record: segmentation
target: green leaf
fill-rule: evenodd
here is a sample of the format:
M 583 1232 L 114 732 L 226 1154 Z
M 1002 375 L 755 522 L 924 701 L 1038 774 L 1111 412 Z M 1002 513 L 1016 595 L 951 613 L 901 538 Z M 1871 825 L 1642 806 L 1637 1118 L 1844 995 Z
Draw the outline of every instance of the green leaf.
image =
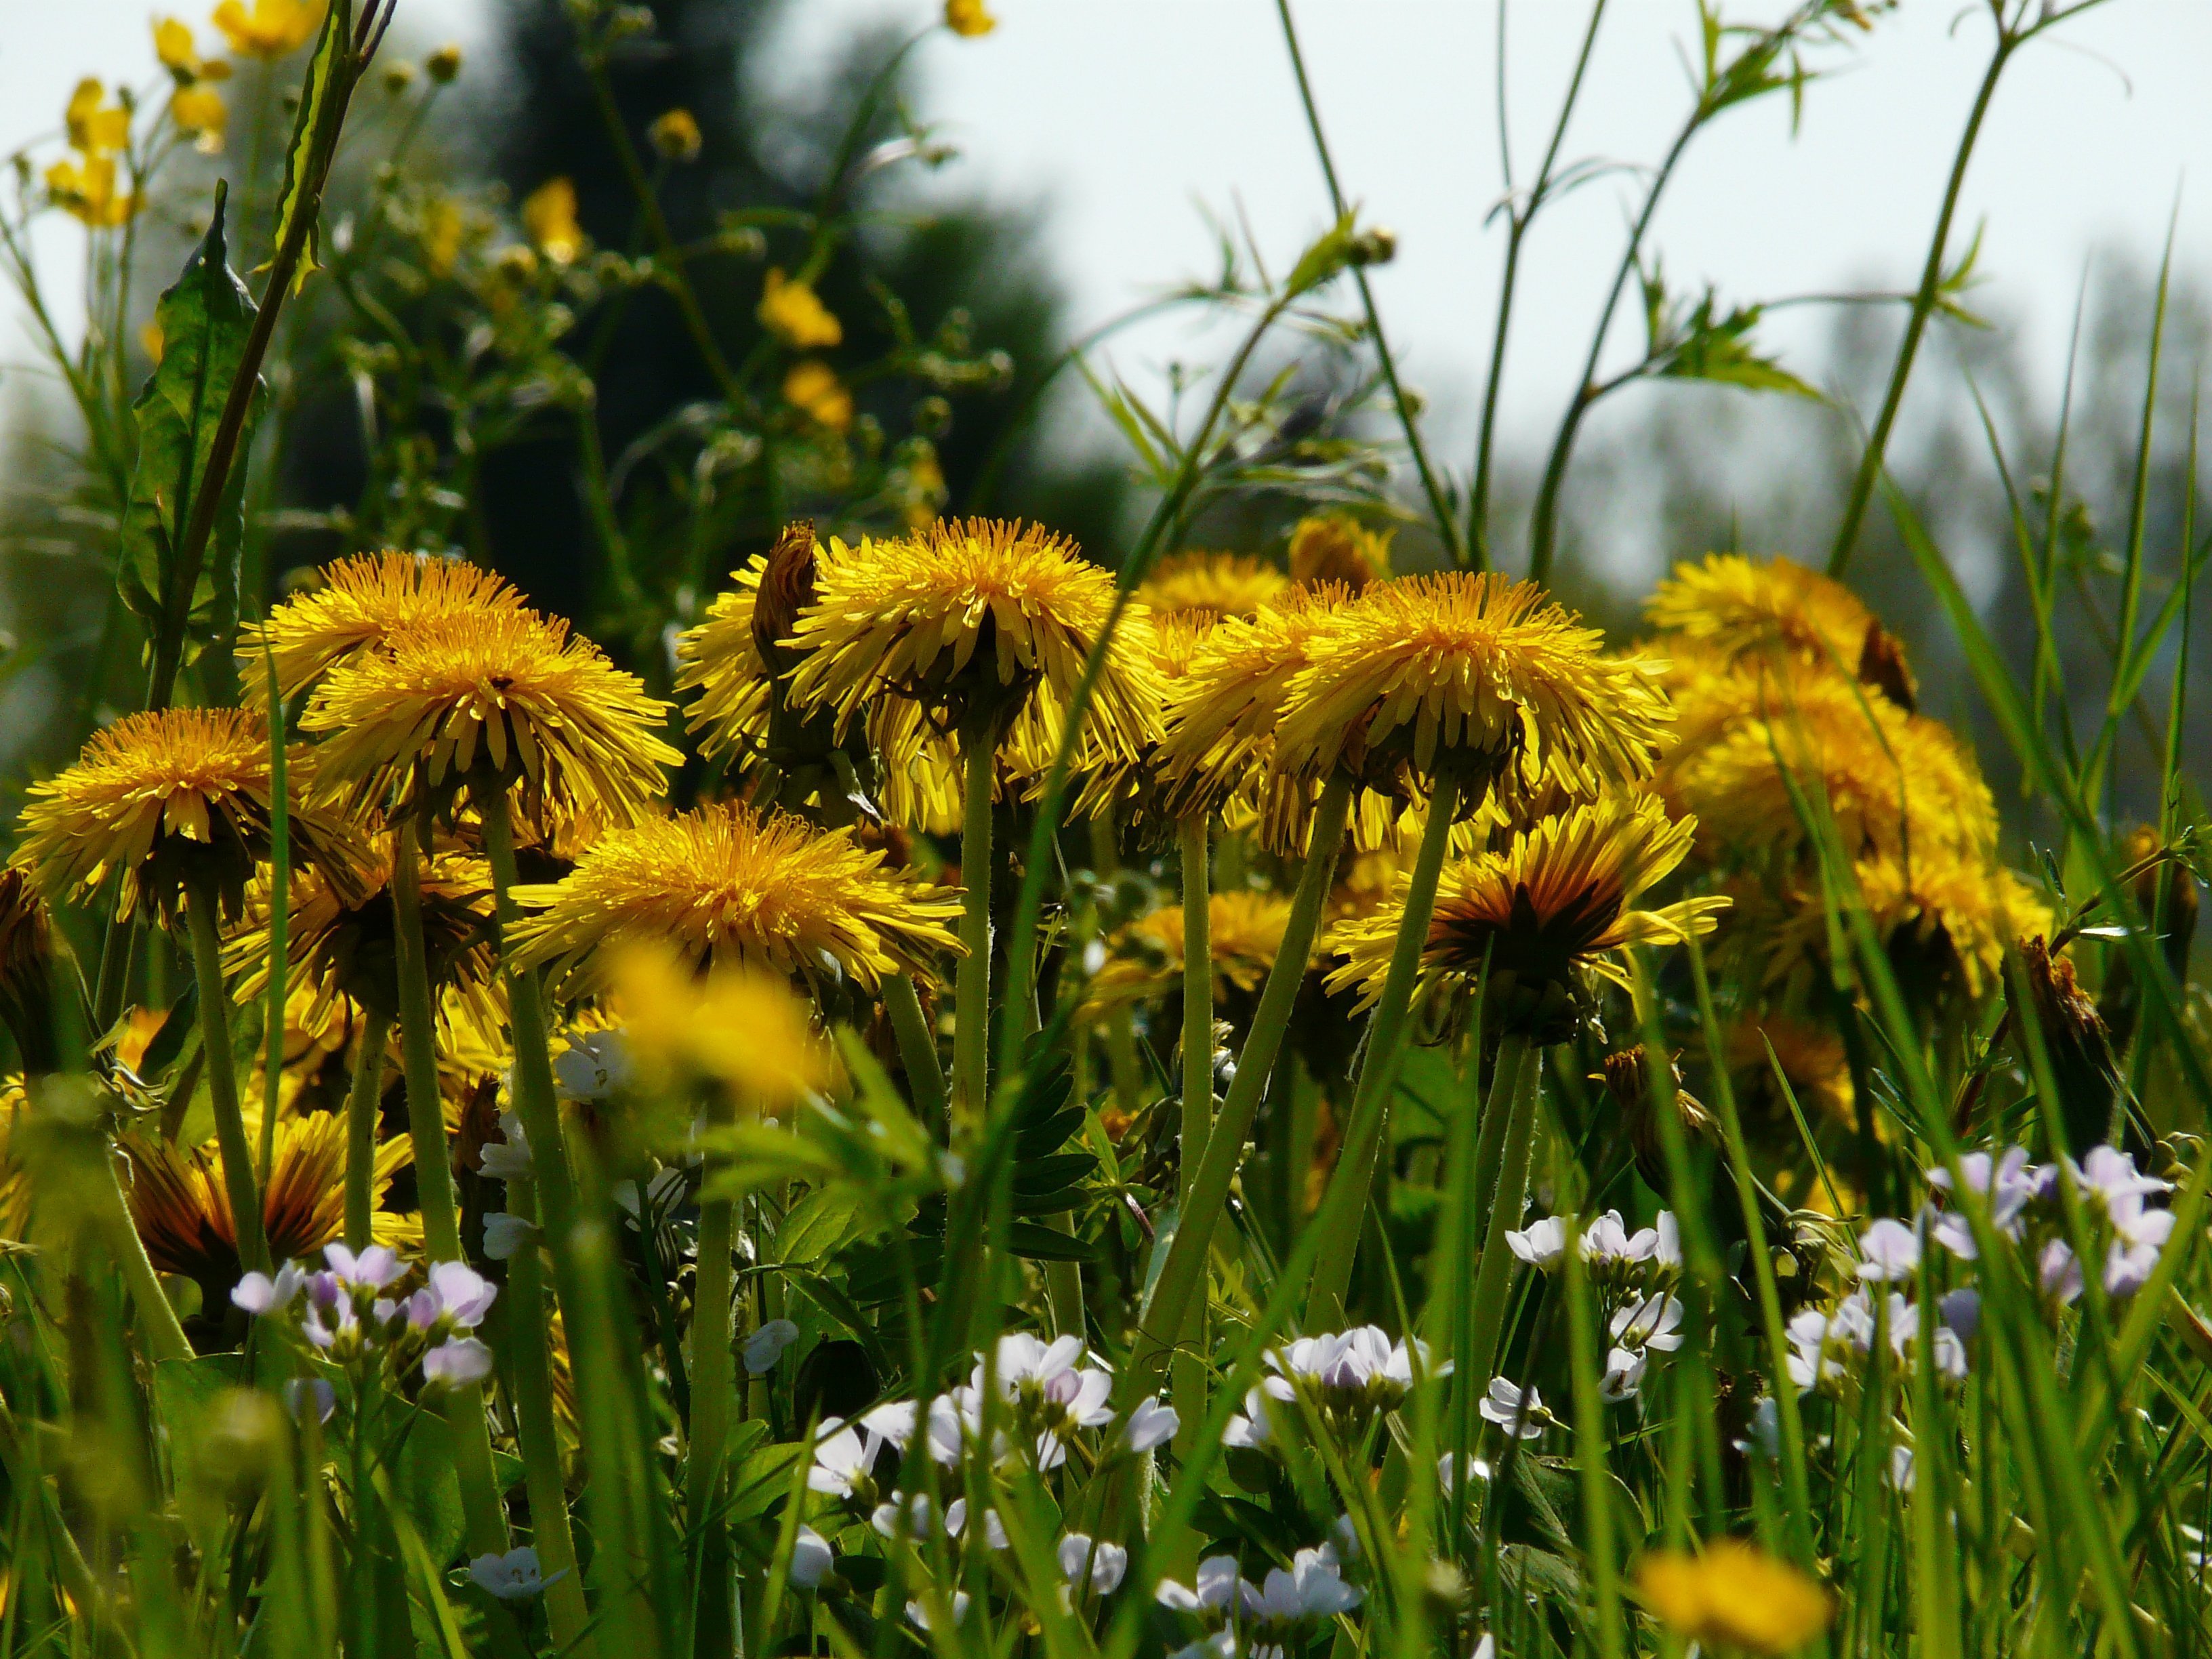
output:
M 1084 1239 L 1036 1223 L 1015 1221 L 1008 1224 L 1007 1248 L 1012 1255 L 1030 1260 L 1090 1261 L 1097 1259 L 1097 1248 Z
M 178 280 L 156 302 L 155 322 L 164 341 L 163 357 L 134 402 L 139 444 L 123 531 L 118 584 L 127 605 L 145 622 L 157 655 L 165 629 L 180 629 L 201 641 L 227 638 L 236 623 L 245 466 L 235 460 L 228 471 L 221 506 L 187 596 L 179 590 L 188 575 L 178 568 L 178 555 L 232 386 L 241 369 L 256 312 L 252 297 L 227 263 L 224 198 L 219 191 L 212 222 Z M 246 453 L 260 400 L 258 386 L 235 454 Z
M 776 1239 L 776 1259 L 788 1265 L 807 1265 L 819 1261 L 842 1246 L 854 1235 L 864 1202 L 863 1196 L 852 1186 L 842 1182 L 810 1193 L 785 1218 Z
M 284 179 L 270 246 L 281 249 L 304 213 L 319 216 L 319 204 L 306 201 L 307 181 L 323 172 L 313 165 L 313 152 L 334 94 L 334 87 L 346 44 L 340 28 L 337 8 L 327 9 L 318 46 L 301 90 L 294 133 L 286 154 Z M 312 271 L 319 268 L 319 225 L 310 222 L 306 240 L 291 280 L 290 291 L 296 295 Z

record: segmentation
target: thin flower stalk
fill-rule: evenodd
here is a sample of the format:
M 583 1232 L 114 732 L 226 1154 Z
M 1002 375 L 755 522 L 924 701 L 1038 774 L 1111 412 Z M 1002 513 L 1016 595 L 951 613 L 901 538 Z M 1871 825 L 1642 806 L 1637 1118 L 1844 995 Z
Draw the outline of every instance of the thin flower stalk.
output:
M 1183 1218 L 1190 1216 L 1198 1171 L 1205 1158 L 1212 1129 L 1213 1054 L 1212 963 L 1210 937 L 1209 823 L 1205 814 L 1192 814 L 1178 825 L 1183 928 L 1182 1145 L 1179 1163 L 1179 1209 Z M 1171 1395 L 1179 1418 L 1178 1451 L 1187 1456 L 1191 1438 L 1202 1425 L 1206 1406 L 1206 1299 L 1195 1300 L 1171 1370 Z
M 949 1120 L 946 1085 L 935 1041 L 910 978 L 896 973 L 884 978 L 883 994 L 900 1055 L 916 1105 L 927 1123 L 940 1131 Z
M 513 1358 L 507 1380 L 514 1401 L 517 1443 L 523 1463 L 533 1542 L 545 1577 L 549 1628 L 562 1652 L 580 1653 L 587 1638 L 590 1613 L 580 1575 L 558 1443 L 543 1256 L 534 1242 L 518 1250 L 507 1264 L 504 1334 Z M 518 1177 L 507 1182 L 507 1213 L 534 1227 L 538 1213 L 534 1181 Z
M 231 1000 L 222 977 L 221 943 L 217 927 L 218 896 L 213 881 L 198 878 L 188 884 L 186 917 L 196 978 L 206 1075 L 240 1265 L 247 1272 L 266 1272 L 270 1267 L 263 1214 L 252 1149 L 244 1125 L 228 1013 Z
M 955 987 L 954 1063 L 951 1099 L 956 1123 L 971 1127 L 980 1124 L 987 1105 L 991 945 L 992 850 L 994 715 L 986 712 L 970 715 L 960 724 L 959 745 L 964 770 L 961 856 L 963 906 L 957 933 L 965 952 L 957 963 Z
M 369 1247 L 373 1211 L 372 1188 L 384 1063 L 392 1020 L 383 1010 L 367 1008 L 360 1031 L 347 1099 L 348 1151 L 345 1181 L 345 1243 L 356 1254 Z
M 685 1474 L 687 1507 L 691 1527 L 702 1529 L 708 1524 L 719 1487 L 735 1387 L 732 1323 L 736 1198 L 702 1198 L 700 1211 L 690 1377 L 691 1414 Z M 709 1109 L 709 1127 L 726 1127 L 735 1121 L 734 1104 L 726 1090 L 718 1090 Z
M 1307 1305 L 1308 1322 L 1312 1328 L 1328 1328 L 1340 1322 L 1377 1154 L 1385 1139 L 1389 1095 L 1393 1092 L 1399 1059 L 1459 794 L 1458 781 L 1449 771 L 1439 774 L 1417 855 L 1383 993 L 1368 1027 L 1366 1046 L 1340 1159 L 1313 1224 L 1324 1234 Z
M 1486 1117 L 1496 1117 L 1502 1103 L 1506 1109 L 1499 1138 L 1497 1185 L 1492 1192 L 1456 1374 L 1464 1387 L 1480 1388 L 1490 1375 L 1500 1343 L 1513 1255 L 1504 1237 L 1518 1224 L 1526 1196 L 1534 1144 L 1540 1075 L 1540 1050 L 1522 1036 L 1510 1031 L 1502 1037 L 1493 1064 L 1494 1084 Z M 1478 1167 L 1476 1193 L 1481 1193 L 1484 1171 Z

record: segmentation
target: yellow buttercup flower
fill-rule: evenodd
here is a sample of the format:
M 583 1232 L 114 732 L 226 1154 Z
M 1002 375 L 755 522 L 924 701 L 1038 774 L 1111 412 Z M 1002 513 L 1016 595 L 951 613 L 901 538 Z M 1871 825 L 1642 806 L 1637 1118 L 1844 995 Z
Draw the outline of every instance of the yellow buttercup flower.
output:
M 189 1150 L 149 1133 L 126 1133 L 116 1140 L 132 1170 L 128 1188 L 131 1217 L 156 1268 L 195 1279 L 208 1291 L 210 1311 L 220 1310 L 240 1269 L 219 1147 L 214 1141 Z M 265 1230 L 271 1255 L 278 1262 L 312 1255 L 343 1237 L 347 1122 L 339 1113 L 318 1113 L 279 1120 L 275 1127 L 275 1153 L 262 1194 Z M 395 1173 L 412 1160 L 412 1140 L 403 1133 L 380 1145 L 372 1172 L 372 1202 L 380 1203 Z M 377 1209 L 371 1227 L 375 1241 L 392 1246 L 416 1242 L 420 1231 L 412 1218 Z
M 1073 544 L 1039 527 L 993 520 L 937 522 L 896 541 L 866 540 L 850 550 L 833 541 L 819 560 L 814 603 L 799 616 L 789 643 L 803 654 L 790 679 L 793 705 L 834 709 L 841 730 L 886 691 L 911 699 L 951 725 L 988 717 L 1028 770 L 1042 771 L 1056 750 L 1070 698 L 1115 602 L 1113 578 L 1082 558 Z M 1089 765 L 1136 759 L 1158 736 L 1162 685 L 1151 660 L 1152 624 L 1141 605 L 1131 605 L 1109 643 L 1088 713 L 1081 758 Z
M 1291 580 L 1302 587 L 1337 583 L 1357 593 L 1375 582 L 1389 580 L 1391 573 L 1389 550 L 1393 532 L 1371 530 L 1346 513 L 1324 513 L 1303 518 L 1291 533 L 1287 550 Z
M 314 37 L 323 25 L 328 0 L 253 0 L 250 11 L 243 0 L 221 0 L 211 20 L 235 52 L 269 62 L 289 55 Z
M 658 155 L 669 161 L 685 164 L 696 161 L 702 152 L 704 139 L 696 118 L 688 109 L 678 107 L 666 111 L 651 124 L 647 131 L 648 140 Z
M 1637 1564 L 1638 1595 L 1662 1622 L 1680 1637 L 1728 1652 L 1741 1652 L 1776 1659 L 1801 1649 L 1827 1627 L 1832 1613 L 1832 1598 L 1821 1586 L 1792 1566 L 1739 1540 L 1721 1539 L 1709 1541 L 1699 1554 L 1668 1550 L 1648 1553 Z
M 560 882 L 517 888 L 516 899 L 533 914 L 512 932 L 510 941 L 520 965 L 547 964 L 556 994 L 574 998 L 601 988 L 612 967 L 607 947 L 643 943 L 669 948 L 693 968 L 738 968 L 776 974 L 811 984 L 849 977 L 873 992 L 887 973 L 933 979 L 936 958 L 958 946 L 943 922 L 960 914 L 959 900 L 884 867 L 884 855 L 858 848 L 846 830 L 819 831 L 802 819 L 722 804 L 604 834 Z
M 833 432 L 842 433 L 850 427 L 854 412 L 853 398 L 833 368 L 821 360 L 807 358 L 792 366 L 782 384 L 783 398 L 816 423 Z
M 983 0 L 945 0 L 945 20 L 946 27 L 955 34 L 967 38 L 975 38 L 989 33 L 997 27 L 997 20 L 987 9 Z
M 1760 561 L 1736 554 L 1714 554 L 1699 564 L 1680 563 L 1645 602 L 1646 615 L 1654 628 L 1733 658 L 1748 655 L 1793 655 L 1856 671 L 1873 617 L 1862 603 L 1839 583 L 1784 558 Z
M 745 1103 L 770 1110 L 834 1085 L 842 1073 L 833 1052 L 811 1024 L 808 1011 L 785 979 L 752 969 L 726 968 L 702 975 L 687 971 L 668 951 L 632 945 L 614 952 L 609 981 L 631 1054 L 648 1081 L 690 1074 L 719 1080 Z
M 1279 950 L 1291 907 L 1286 897 L 1242 890 L 1208 895 L 1208 945 L 1217 1008 L 1256 995 Z M 1184 927 L 1181 904 L 1170 904 L 1152 911 L 1118 931 L 1107 943 L 1108 958 L 1087 986 L 1085 1011 L 1092 1012 L 1131 1002 L 1146 1001 L 1171 994 L 1182 981 Z
M 108 154 L 88 155 L 81 161 L 62 161 L 49 166 L 44 179 L 51 199 L 90 228 L 115 228 L 131 221 L 143 203 L 137 191 L 118 192 L 115 159 Z
M 763 296 L 756 311 L 759 322 L 780 341 L 794 350 L 806 351 L 836 347 L 843 340 L 841 321 L 824 307 L 808 282 L 787 279 L 782 269 L 775 266 L 766 272 Z
M 1508 799 L 1530 800 L 1547 786 L 1582 799 L 1650 775 L 1672 713 L 1648 663 L 1607 655 L 1601 638 L 1534 584 L 1492 574 L 1448 574 L 1375 585 L 1352 604 L 1329 611 L 1312 631 L 1306 663 L 1289 684 L 1277 731 L 1276 767 L 1316 781 L 1337 770 L 1367 787 L 1402 799 L 1446 771 L 1460 778 L 1465 809 L 1474 810 L 1493 782 Z
M 525 600 L 503 579 L 462 561 L 389 550 L 342 558 L 320 570 L 319 586 L 274 606 L 265 622 L 241 629 L 237 651 L 240 681 L 256 696 L 265 690 L 264 650 L 273 659 L 280 695 L 289 699 L 360 652 L 381 648 L 396 635 L 431 619 L 493 612 L 524 612 Z
M 1162 558 L 1136 592 L 1158 618 L 1194 612 L 1212 618 L 1230 616 L 1249 618 L 1256 615 L 1261 605 L 1280 599 L 1291 586 L 1289 578 L 1261 559 L 1236 554 L 1192 550 Z
M 1565 1040 L 1578 1022 L 1577 980 L 1585 973 L 1626 987 L 1626 975 L 1610 953 L 1638 943 L 1675 943 L 1711 931 L 1727 898 L 1691 898 L 1650 911 L 1631 908 L 1638 896 L 1677 868 L 1689 848 L 1695 827 L 1690 821 L 1670 822 L 1662 802 L 1647 793 L 1610 795 L 1544 819 L 1515 835 L 1509 848 L 1449 862 L 1442 872 L 1420 963 L 1425 980 L 1474 984 L 1488 967 L 1490 1016 L 1548 1042 Z M 1363 1008 L 1379 1000 L 1403 912 L 1411 875 L 1399 876 L 1388 905 L 1331 929 L 1323 948 L 1346 959 L 1326 981 L 1331 991 L 1358 988 Z
M 112 874 L 120 872 L 119 912 L 172 915 L 186 884 L 210 883 L 228 914 L 239 914 L 247 878 L 269 855 L 272 792 L 270 734 L 259 715 L 239 709 L 170 709 L 133 714 L 93 735 L 76 763 L 52 779 L 33 785 L 13 865 L 27 872 L 52 899 L 96 888 Z M 359 843 L 346 823 L 301 801 L 311 794 L 314 764 L 308 751 L 295 749 L 288 758 L 290 846 L 295 860 L 313 865 L 346 891 L 358 890 Z
M 228 107 L 221 94 L 204 83 L 179 88 L 172 96 L 169 107 L 171 118 L 179 131 L 197 137 L 196 149 L 203 154 L 218 154 L 222 148 L 227 128 Z
M 356 653 L 323 678 L 301 719 L 301 729 L 320 738 L 318 754 L 323 776 L 332 789 L 348 787 L 357 805 L 392 803 L 399 811 L 447 808 L 464 784 L 520 791 L 517 802 L 525 822 L 544 832 L 578 821 L 627 823 L 653 810 L 665 769 L 681 759 L 656 733 L 667 706 L 647 695 L 637 678 L 616 668 L 593 644 L 532 611 L 496 610 L 432 617 L 388 637 L 384 650 Z
M 64 123 L 70 147 L 87 156 L 120 151 L 129 144 L 131 111 L 124 103 L 106 104 L 105 86 L 98 78 L 88 77 L 78 82 L 65 108 Z
M 578 196 L 572 180 L 564 175 L 549 179 L 526 196 L 520 210 L 525 231 L 534 247 L 555 265 L 568 265 L 581 256 L 590 244 L 580 224 Z

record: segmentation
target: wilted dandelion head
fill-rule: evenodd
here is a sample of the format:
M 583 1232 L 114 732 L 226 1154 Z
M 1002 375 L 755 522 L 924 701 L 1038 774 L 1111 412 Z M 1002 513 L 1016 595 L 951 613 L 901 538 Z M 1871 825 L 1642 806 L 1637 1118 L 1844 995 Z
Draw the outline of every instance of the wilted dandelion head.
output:
M 1040 528 L 1002 520 L 936 522 L 896 541 L 864 540 L 852 550 L 831 542 L 817 563 L 815 603 L 799 615 L 789 642 L 803 653 L 790 682 L 795 705 L 833 708 L 841 727 L 886 691 L 912 698 L 947 725 L 989 718 L 1031 771 L 1048 766 L 1086 656 L 1103 630 L 1114 601 L 1114 580 L 1105 570 L 1082 559 L 1073 543 Z M 1161 687 L 1150 659 L 1151 621 L 1141 605 L 1130 605 L 1110 641 L 1085 722 L 1086 760 L 1133 758 L 1158 735 Z
M 1609 953 L 1638 943 L 1674 943 L 1711 930 L 1725 898 L 1692 898 L 1650 911 L 1632 908 L 1634 900 L 1680 865 L 1692 841 L 1693 823 L 1671 821 L 1656 797 L 1613 794 L 1541 820 L 1514 836 L 1510 847 L 1451 862 L 1442 873 L 1420 963 L 1425 977 L 1473 981 L 1488 969 L 1490 1017 L 1547 1042 L 1561 1041 L 1578 1023 L 1578 980 L 1584 972 L 1626 985 L 1626 975 Z M 1328 976 L 1331 990 L 1358 987 L 1364 1007 L 1380 999 L 1411 878 L 1401 874 L 1389 904 L 1331 930 L 1324 946 L 1346 960 Z
M 1346 513 L 1324 513 L 1304 517 L 1291 531 L 1288 549 L 1291 579 L 1302 587 L 1336 583 L 1358 593 L 1372 583 L 1389 580 L 1391 531 L 1372 531 Z
M 1161 559 L 1135 592 L 1160 620 L 1192 612 L 1215 618 L 1226 616 L 1251 617 L 1264 603 L 1280 598 L 1292 585 L 1283 573 L 1261 559 L 1230 553 L 1188 550 Z
M 513 789 L 523 816 L 539 830 L 580 819 L 622 824 L 644 815 L 660 792 L 662 769 L 681 759 L 655 732 L 666 708 L 564 623 L 522 611 L 490 611 L 434 617 L 390 637 L 384 650 L 357 654 L 324 679 L 301 717 L 301 728 L 321 737 L 317 754 L 326 784 L 403 812 L 447 809 L 464 785 L 499 794 Z
M 12 860 L 52 899 L 89 890 L 120 873 L 119 911 L 171 915 L 187 885 L 209 884 L 228 915 L 236 915 L 253 867 L 269 856 L 273 795 L 270 734 L 259 715 L 240 709 L 169 709 L 129 715 L 92 736 L 76 763 L 53 778 L 32 786 L 23 817 L 24 833 Z M 295 861 L 312 863 L 347 891 L 358 891 L 359 844 L 346 824 L 329 812 L 298 804 L 313 769 L 308 755 L 296 751 L 289 757 L 289 842 Z
M 1846 674 L 1856 672 L 1873 617 L 1862 602 L 1838 582 L 1784 558 L 1759 560 L 1739 554 L 1714 554 L 1699 564 L 1680 563 L 1645 601 L 1646 617 L 1654 628 L 1734 658 L 1748 655 L 1796 656 L 1841 665 Z
M 1608 656 L 1597 631 L 1585 627 L 1535 585 L 1497 575 L 1451 574 L 1383 583 L 1327 615 L 1307 643 L 1308 662 L 1291 683 L 1277 732 L 1276 766 L 1295 775 L 1320 778 L 1336 769 L 1370 789 L 1402 797 L 1449 772 L 1461 780 L 1471 811 L 1493 781 L 1506 795 L 1525 799 L 1547 786 L 1583 798 L 1650 775 L 1672 714 L 1649 663 Z
M 1637 1565 L 1638 1594 L 1657 1618 L 1678 1635 L 1721 1650 L 1776 1656 L 1794 1653 L 1827 1627 L 1832 1611 L 1830 1595 L 1820 1585 L 1794 1567 L 1735 1539 L 1710 1540 L 1699 1554 L 1666 1549 L 1646 1553 Z
M 256 695 L 265 690 L 264 648 L 274 663 L 280 696 L 289 698 L 360 652 L 382 647 L 397 635 L 434 618 L 497 611 L 522 612 L 523 598 L 501 578 L 461 561 L 389 550 L 339 559 L 319 572 L 319 585 L 274 607 L 265 622 L 241 629 L 237 653 L 240 682 Z
M 945 922 L 959 915 L 959 900 L 886 868 L 884 854 L 861 849 L 845 830 L 821 831 L 799 818 L 723 804 L 605 834 L 560 882 L 517 888 L 516 897 L 532 915 L 509 935 L 520 963 L 549 965 L 557 994 L 573 997 L 600 988 L 611 967 L 606 947 L 630 944 L 663 946 L 695 968 L 745 968 L 816 985 L 851 978 L 873 991 L 886 973 L 932 977 L 939 953 L 958 948 Z

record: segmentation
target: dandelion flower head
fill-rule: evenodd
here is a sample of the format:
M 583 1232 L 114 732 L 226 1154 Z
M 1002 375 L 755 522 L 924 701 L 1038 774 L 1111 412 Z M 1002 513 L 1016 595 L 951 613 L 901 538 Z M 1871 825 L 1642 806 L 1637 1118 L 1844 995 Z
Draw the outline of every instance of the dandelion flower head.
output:
M 1190 612 L 1215 618 L 1225 616 L 1251 617 L 1264 603 L 1278 599 L 1292 586 L 1285 574 L 1261 559 L 1230 553 L 1190 550 L 1161 558 L 1135 592 L 1159 620 Z
M 237 653 L 241 684 L 256 690 L 264 686 L 264 648 L 274 661 L 279 693 L 289 699 L 359 652 L 384 647 L 395 635 L 434 618 L 489 611 L 523 611 L 523 597 L 501 578 L 462 561 L 392 550 L 340 559 L 320 570 L 319 586 L 274 606 L 266 621 L 241 630 Z
M 1856 670 L 1873 617 L 1862 602 L 1838 582 L 1784 558 L 1760 560 L 1740 554 L 1713 554 L 1699 564 L 1680 563 L 1645 602 L 1646 617 L 1655 629 L 1717 651 L 1726 657 L 1793 655 Z
M 1700 1554 L 1669 1550 L 1646 1553 L 1637 1565 L 1637 1589 L 1644 1603 L 1676 1634 L 1709 1647 L 1741 1650 L 1773 1659 L 1796 1651 L 1827 1627 L 1833 1609 L 1827 1592 L 1797 1569 L 1739 1540 L 1723 1539 L 1710 1541 Z

